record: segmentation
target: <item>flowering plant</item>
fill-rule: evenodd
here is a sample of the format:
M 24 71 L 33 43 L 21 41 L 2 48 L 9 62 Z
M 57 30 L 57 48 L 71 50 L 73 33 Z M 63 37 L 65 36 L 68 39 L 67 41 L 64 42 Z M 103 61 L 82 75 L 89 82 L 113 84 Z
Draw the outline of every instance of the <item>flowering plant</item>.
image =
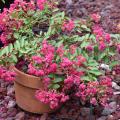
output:
M 43 82 L 45 87 L 44 90 L 38 90 L 35 95 L 37 99 L 44 103 L 49 104 L 52 109 L 57 108 L 61 104 L 65 102 L 74 96 L 80 98 L 81 103 L 89 103 L 95 105 L 101 104 L 105 106 L 107 102 L 112 94 L 111 85 L 111 80 L 100 68 L 100 64 L 107 64 L 111 67 L 117 63 L 114 59 L 115 52 L 120 50 L 120 44 L 118 39 L 116 39 L 117 35 L 111 35 L 105 32 L 98 24 L 101 18 L 98 14 L 93 14 L 88 21 L 84 21 L 72 20 L 65 16 L 64 12 L 60 12 L 56 7 L 56 2 L 49 1 L 45 0 L 37 0 L 36 4 L 32 0 L 29 2 L 15 0 L 15 2 L 11 5 L 9 9 L 4 9 L 3 13 L 0 14 L 0 27 L 2 31 L 0 38 L 4 45 L 0 50 L 0 65 L 1 63 L 0 72 L 0 78 L 11 81 L 14 80 L 15 73 L 6 69 L 12 64 L 13 64 L 20 70 L 28 74 L 40 77 Z M 108 70 L 110 70 L 108 65 Z

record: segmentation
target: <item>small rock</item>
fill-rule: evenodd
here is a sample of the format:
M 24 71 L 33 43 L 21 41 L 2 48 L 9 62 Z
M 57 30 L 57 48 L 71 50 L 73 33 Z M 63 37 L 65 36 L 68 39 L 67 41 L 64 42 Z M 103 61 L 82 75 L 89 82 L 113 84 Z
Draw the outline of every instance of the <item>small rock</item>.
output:
M 17 112 L 16 108 L 9 108 L 7 112 L 8 116 L 11 117 L 15 117 L 15 116 Z
M 6 120 L 14 120 L 14 117 L 8 117 L 10 118 L 6 118 Z
M 120 91 L 116 91 L 118 92 L 113 92 L 114 95 L 120 95 Z
M 66 0 L 67 5 L 72 5 L 73 4 L 72 0 Z
M 5 102 L 9 102 L 11 99 L 11 97 L 10 96 L 6 96 L 4 97 L 5 101 Z
M 120 86 L 118 85 L 116 84 L 118 83 L 112 82 L 112 87 L 116 90 L 120 90 Z
M 116 102 L 111 102 L 109 105 L 109 107 L 105 107 L 102 113 L 102 115 L 106 115 L 104 116 L 109 115 L 112 113 L 116 111 L 117 107 L 117 106 Z
M 49 114 L 45 113 L 41 116 L 40 120 L 46 120 L 48 115 Z
M 101 68 L 105 70 L 110 70 L 109 65 L 103 64 L 101 64 L 100 67 Z
M 106 120 L 108 118 L 105 116 L 103 116 L 97 119 L 98 120 Z
M 8 86 L 7 89 L 7 95 L 12 95 L 14 91 L 15 91 L 14 86 Z
M 15 120 L 24 120 L 25 117 L 25 113 L 24 112 L 20 112 L 15 116 Z
M 16 103 L 16 102 L 12 100 L 8 102 L 7 108 L 10 108 L 15 107 Z
M 107 118 L 107 120 L 114 120 L 114 116 L 113 115 L 109 115 Z
M 81 108 L 80 111 L 80 112 L 82 116 L 86 116 L 90 115 L 90 108 L 84 107 L 85 108 Z

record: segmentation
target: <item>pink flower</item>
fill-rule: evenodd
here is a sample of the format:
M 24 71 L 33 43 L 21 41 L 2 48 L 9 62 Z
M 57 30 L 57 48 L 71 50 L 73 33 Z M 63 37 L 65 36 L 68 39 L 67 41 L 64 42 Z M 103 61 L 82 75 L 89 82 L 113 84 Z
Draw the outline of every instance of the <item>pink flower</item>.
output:
M 64 52 L 63 46 L 61 46 L 57 48 L 56 52 L 61 58 L 63 56 Z
M 64 22 L 63 26 L 62 27 L 63 32 L 64 31 L 68 31 L 69 32 L 73 30 L 75 26 L 74 23 L 74 21 L 70 20 L 68 22 Z
M 10 71 L 3 67 L 0 67 L 0 79 L 4 79 L 3 80 L 11 82 L 15 80 L 16 73 L 12 71 Z
M 43 70 L 36 70 L 36 71 L 35 75 L 38 76 L 44 76 L 45 74 Z
M 85 48 L 89 51 L 93 51 L 93 49 L 94 49 L 92 45 L 89 45 Z
M 112 86 L 112 79 L 108 77 L 104 77 L 100 82 L 101 85 L 104 85 L 110 87 Z
M 74 82 L 74 80 L 73 76 L 68 76 L 64 81 L 65 84 L 71 84 L 71 86 Z
M 110 34 L 106 33 L 105 36 L 105 38 L 106 42 L 110 43 L 111 38 Z
M 103 36 L 104 32 L 103 28 L 98 25 L 94 25 L 93 28 L 93 33 L 98 36 L 100 37 Z
M 99 14 L 93 14 L 92 13 L 91 18 L 97 23 L 100 21 L 101 17 Z
M 46 0 L 37 0 L 37 4 L 40 10 L 44 10 L 44 5 L 46 2 Z
M 77 47 L 75 45 L 71 45 L 70 48 L 70 53 L 73 54 L 75 53 Z
M 42 62 L 42 58 L 39 56 L 32 56 L 32 58 L 36 63 L 41 64 Z
M 57 65 L 58 64 L 54 63 L 50 65 L 49 70 L 50 73 L 55 73 L 57 70 Z
M 68 67 L 72 66 L 73 62 L 72 64 L 72 60 L 71 62 L 68 58 L 63 58 L 61 65 L 63 67 Z
M 57 91 L 53 90 L 49 91 L 40 90 L 36 91 L 36 94 L 35 95 L 38 100 L 46 104 L 49 104 L 51 109 L 57 109 L 55 108 L 59 107 L 60 104 L 67 101 L 69 99 L 68 95 L 67 97 L 64 93 L 57 93 Z
M 32 75 L 36 75 L 37 70 L 35 69 L 31 63 L 28 65 L 28 71 L 27 72 Z
M 78 55 L 80 56 L 77 56 L 77 65 L 81 66 L 84 62 L 86 62 L 85 56 L 84 58 L 82 55 Z
M 96 98 L 91 98 L 90 103 L 94 105 L 97 105 L 97 101 Z
M 86 85 L 83 83 L 79 85 L 79 89 L 83 91 L 84 89 L 85 91 Z
M 46 87 L 48 87 L 50 85 L 51 79 L 47 77 L 45 77 L 44 79 L 43 77 L 43 82 Z
M 120 55 L 120 44 L 117 45 L 117 50 Z
M 54 53 L 49 53 L 51 54 L 47 54 L 45 57 L 45 62 L 50 63 L 51 63 L 54 57 Z
M 100 41 L 99 44 L 99 50 L 102 51 L 106 48 L 106 46 L 104 42 L 102 41 Z

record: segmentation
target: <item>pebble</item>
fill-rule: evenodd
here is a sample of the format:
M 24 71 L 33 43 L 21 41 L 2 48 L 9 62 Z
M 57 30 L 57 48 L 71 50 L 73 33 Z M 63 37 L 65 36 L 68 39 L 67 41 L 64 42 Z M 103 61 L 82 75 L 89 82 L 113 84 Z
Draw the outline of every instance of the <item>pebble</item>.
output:
M 113 115 L 109 115 L 107 118 L 107 120 L 114 120 L 114 116 Z
M 24 120 L 25 117 L 25 113 L 24 112 L 20 112 L 15 116 L 15 120 Z
M 7 108 L 10 108 L 15 107 L 16 103 L 16 102 L 12 100 L 8 102 Z
M 80 112 L 82 116 L 86 116 L 90 115 L 90 108 L 84 107 L 80 109 Z
M 117 103 L 115 102 L 111 102 L 109 105 L 109 107 L 105 107 L 103 111 L 102 110 L 102 115 L 106 115 L 105 116 L 109 115 L 114 112 L 116 111 L 117 107 Z
M 120 95 L 120 91 L 116 91 L 118 92 L 113 92 L 114 95 Z
M 118 85 L 116 84 L 118 83 L 112 82 L 112 87 L 116 90 L 120 90 L 120 86 Z
M 7 95 L 12 95 L 14 91 L 15 91 L 14 86 L 8 86 L 7 89 Z
M 105 116 L 101 116 L 103 117 L 100 117 L 96 120 L 106 120 L 108 118 Z

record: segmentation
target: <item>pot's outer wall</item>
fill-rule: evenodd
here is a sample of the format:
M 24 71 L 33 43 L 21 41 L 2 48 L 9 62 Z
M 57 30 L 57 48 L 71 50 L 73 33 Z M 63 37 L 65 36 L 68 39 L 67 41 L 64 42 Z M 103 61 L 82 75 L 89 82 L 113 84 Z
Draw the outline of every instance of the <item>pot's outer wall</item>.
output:
M 32 76 L 30 75 L 24 74 L 24 73 L 20 71 L 15 68 L 14 69 L 15 73 L 16 71 L 16 79 L 14 83 L 15 89 L 15 93 L 16 101 L 19 107 L 20 107 L 25 110 L 29 112 L 41 114 L 44 113 L 50 113 L 54 111 L 50 109 L 49 105 L 44 104 L 37 100 L 35 96 L 36 89 L 37 91 L 39 87 L 39 90 L 41 87 L 41 89 L 43 88 L 43 84 L 41 80 L 37 77 Z

